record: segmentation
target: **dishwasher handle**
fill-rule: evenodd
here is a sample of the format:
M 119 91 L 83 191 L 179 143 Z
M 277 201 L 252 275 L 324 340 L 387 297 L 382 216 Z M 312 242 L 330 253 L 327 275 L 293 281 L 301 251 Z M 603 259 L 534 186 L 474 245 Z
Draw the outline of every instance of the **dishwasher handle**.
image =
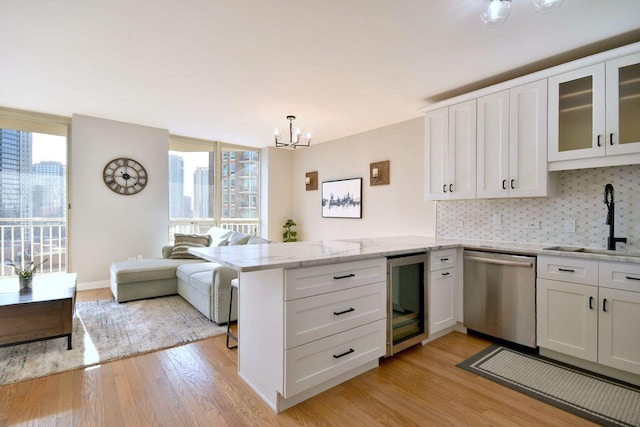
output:
M 507 266 L 522 267 L 526 267 L 530 268 L 533 267 L 533 262 L 529 261 L 528 262 L 503 260 L 498 259 L 481 257 L 473 256 L 464 256 L 465 260 L 475 261 L 490 264 L 503 265 Z

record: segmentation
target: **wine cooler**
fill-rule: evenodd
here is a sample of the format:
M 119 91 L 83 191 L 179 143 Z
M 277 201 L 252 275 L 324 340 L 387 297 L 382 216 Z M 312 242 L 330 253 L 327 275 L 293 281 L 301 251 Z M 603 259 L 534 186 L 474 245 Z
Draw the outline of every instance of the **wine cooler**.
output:
M 427 300 L 428 254 L 424 253 L 397 257 L 388 258 L 387 267 L 387 298 L 388 302 L 387 323 L 387 347 L 386 356 L 392 356 L 400 351 L 423 341 L 428 337 L 428 318 L 427 314 L 428 308 Z

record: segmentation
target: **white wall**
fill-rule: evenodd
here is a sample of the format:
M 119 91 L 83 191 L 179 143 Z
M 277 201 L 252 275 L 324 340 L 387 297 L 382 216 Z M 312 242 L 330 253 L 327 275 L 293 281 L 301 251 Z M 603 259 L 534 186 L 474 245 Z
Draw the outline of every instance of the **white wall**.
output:
M 293 215 L 292 208 L 292 174 L 293 152 L 289 150 L 277 149 L 273 147 L 261 149 L 261 236 L 277 242 L 282 242 L 282 224 Z
M 424 201 L 424 118 L 419 118 L 305 148 L 294 151 L 292 170 L 292 216 L 296 220 L 299 240 L 313 240 L 410 235 L 435 236 L 435 202 Z M 363 219 L 321 218 L 321 197 L 322 181 L 363 177 Z M 390 185 L 369 186 L 369 163 L 390 160 Z M 319 182 L 318 191 L 306 191 L 305 173 L 318 170 Z
M 73 114 L 70 162 L 69 232 L 69 271 L 77 272 L 80 288 L 106 286 L 109 279 L 109 267 L 112 262 L 140 255 L 146 257 L 159 257 L 162 245 L 167 243 L 168 214 L 168 131 L 164 130 Z M 116 194 L 105 186 L 102 175 L 104 167 L 111 159 L 125 157 L 139 161 L 146 169 L 149 179 L 147 186 L 139 194 L 126 196 Z

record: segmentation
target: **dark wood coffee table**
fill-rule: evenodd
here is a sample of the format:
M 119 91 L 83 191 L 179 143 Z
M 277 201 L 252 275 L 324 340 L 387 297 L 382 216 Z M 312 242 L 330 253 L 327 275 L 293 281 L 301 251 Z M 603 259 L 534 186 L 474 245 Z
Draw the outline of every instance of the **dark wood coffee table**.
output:
M 52 338 L 67 337 L 67 346 L 70 351 L 72 347 L 72 324 L 74 311 L 76 288 L 76 273 L 57 273 L 55 274 L 43 274 L 34 276 L 31 291 L 19 291 L 18 278 L 10 278 L 0 279 L 0 346 L 10 345 Z

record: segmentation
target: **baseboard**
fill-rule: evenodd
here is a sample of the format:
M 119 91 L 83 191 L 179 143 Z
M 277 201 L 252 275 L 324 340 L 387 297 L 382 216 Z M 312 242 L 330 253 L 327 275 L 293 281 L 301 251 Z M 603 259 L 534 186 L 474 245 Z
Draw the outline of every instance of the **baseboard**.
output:
M 429 335 L 429 336 L 426 340 L 422 341 L 422 345 L 423 345 L 435 340 L 455 331 L 465 334 L 467 333 L 467 329 L 463 325 L 461 322 L 456 323 L 456 324 L 445 329 Z
M 77 283 L 76 287 L 78 291 L 91 290 L 97 289 L 108 288 L 110 287 L 110 281 L 108 280 L 101 280 L 103 281 L 99 281 L 87 282 Z

